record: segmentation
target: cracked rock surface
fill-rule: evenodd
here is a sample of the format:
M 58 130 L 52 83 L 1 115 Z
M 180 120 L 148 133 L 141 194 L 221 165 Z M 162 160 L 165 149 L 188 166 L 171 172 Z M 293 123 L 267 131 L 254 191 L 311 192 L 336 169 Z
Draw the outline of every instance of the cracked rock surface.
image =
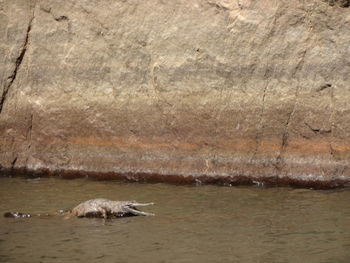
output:
M 209 178 L 230 178 L 227 182 L 293 182 L 304 183 L 320 182 L 326 185 L 347 185 L 350 181 L 350 14 L 349 1 L 302 0 L 182 0 L 164 1 L 158 0 L 138 1 L 106 0 L 98 1 L 76 0 L 61 1 L 53 0 L 0 0 L 0 166 L 2 170 L 21 169 L 84 173 L 107 174 L 111 177 L 121 176 L 134 180 L 171 180 L 175 177 L 190 178 L 197 182 Z

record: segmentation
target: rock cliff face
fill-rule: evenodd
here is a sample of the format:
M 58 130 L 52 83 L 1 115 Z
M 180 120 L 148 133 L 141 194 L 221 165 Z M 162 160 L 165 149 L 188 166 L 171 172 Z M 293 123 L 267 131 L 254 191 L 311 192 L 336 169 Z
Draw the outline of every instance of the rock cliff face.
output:
M 99 1 L 77 0 L 64 1 L 50 0 L 0 0 L 0 164 L 3 170 L 22 169 L 92 174 L 101 177 L 124 177 L 135 180 L 183 181 L 240 183 L 262 182 L 310 185 L 339 186 L 350 183 L 350 14 L 349 1 L 295 0 L 171 0 L 103 0 Z

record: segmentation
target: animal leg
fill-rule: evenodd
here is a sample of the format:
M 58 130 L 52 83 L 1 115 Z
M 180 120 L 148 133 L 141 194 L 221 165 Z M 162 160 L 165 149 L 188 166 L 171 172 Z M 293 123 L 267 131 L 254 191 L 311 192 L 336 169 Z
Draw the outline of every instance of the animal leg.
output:
M 76 216 L 71 212 L 67 213 L 64 217 L 64 220 L 70 219 L 71 217 Z
M 106 219 L 107 219 L 107 212 L 105 208 L 101 207 L 97 210 L 100 212 L 101 212 L 103 218 Z
M 136 210 L 126 206 L 127 207 L 124 207 L 126 211 L 132 213 L 133 215 L 140 216 L 154 216 L 154 214 L 150 213 L 148 213 Z

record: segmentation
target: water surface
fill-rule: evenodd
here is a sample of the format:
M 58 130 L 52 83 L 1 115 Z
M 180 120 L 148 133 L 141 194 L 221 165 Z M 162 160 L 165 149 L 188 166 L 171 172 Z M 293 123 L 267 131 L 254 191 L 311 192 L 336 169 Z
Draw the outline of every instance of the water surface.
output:
M 0 217 L 0 262 L 237 262 L 350 262 L 350 190 L 326 191 L 280 188 L 234 187 L 202 186 L 198 187 L 160 184 L 148 184 L 126 183 L 111 181 L 95 181 L 82 179 L 66 180 L 51 178 L 43 178 L 39 180 L 30 180 L 23 178 L 10 178 L 0 177 L 0 212 L 19 211 L 35 213 L 54 212 L 59 209 L 70 209 L 82 201 L 94 198 L 101 197 L 117 200 L 136 200 L 140 202 L 157 202 L 156 206 L 144 208 L 145 211 L 155 213 L 156 217 L 132 217 L 115 220 L 66 218 L 61 216 L 20 219 L 12 219 Z

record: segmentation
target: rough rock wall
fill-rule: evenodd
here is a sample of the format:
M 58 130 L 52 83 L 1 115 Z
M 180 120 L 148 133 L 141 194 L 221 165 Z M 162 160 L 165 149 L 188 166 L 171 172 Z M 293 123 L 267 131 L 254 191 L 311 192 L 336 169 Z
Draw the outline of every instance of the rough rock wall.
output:
M 297 0 L 172 0 L 103 0 L 99 1 L 77 0 L 0 0 L 0 164 L 3 169 L 16 168 L 83 171 L 124 175 L 137 179 L 141 173 L 143 179 L 155 174 L 164 175 L 163 180 L 173 175 L 190 176 L 199 180 L 204 175 L 219 178 L 248 178 L 252 181 L 276 180 L 309 182 L 316 181 L 345 184 L 350 178 L 350 9 L 347 1 Z

